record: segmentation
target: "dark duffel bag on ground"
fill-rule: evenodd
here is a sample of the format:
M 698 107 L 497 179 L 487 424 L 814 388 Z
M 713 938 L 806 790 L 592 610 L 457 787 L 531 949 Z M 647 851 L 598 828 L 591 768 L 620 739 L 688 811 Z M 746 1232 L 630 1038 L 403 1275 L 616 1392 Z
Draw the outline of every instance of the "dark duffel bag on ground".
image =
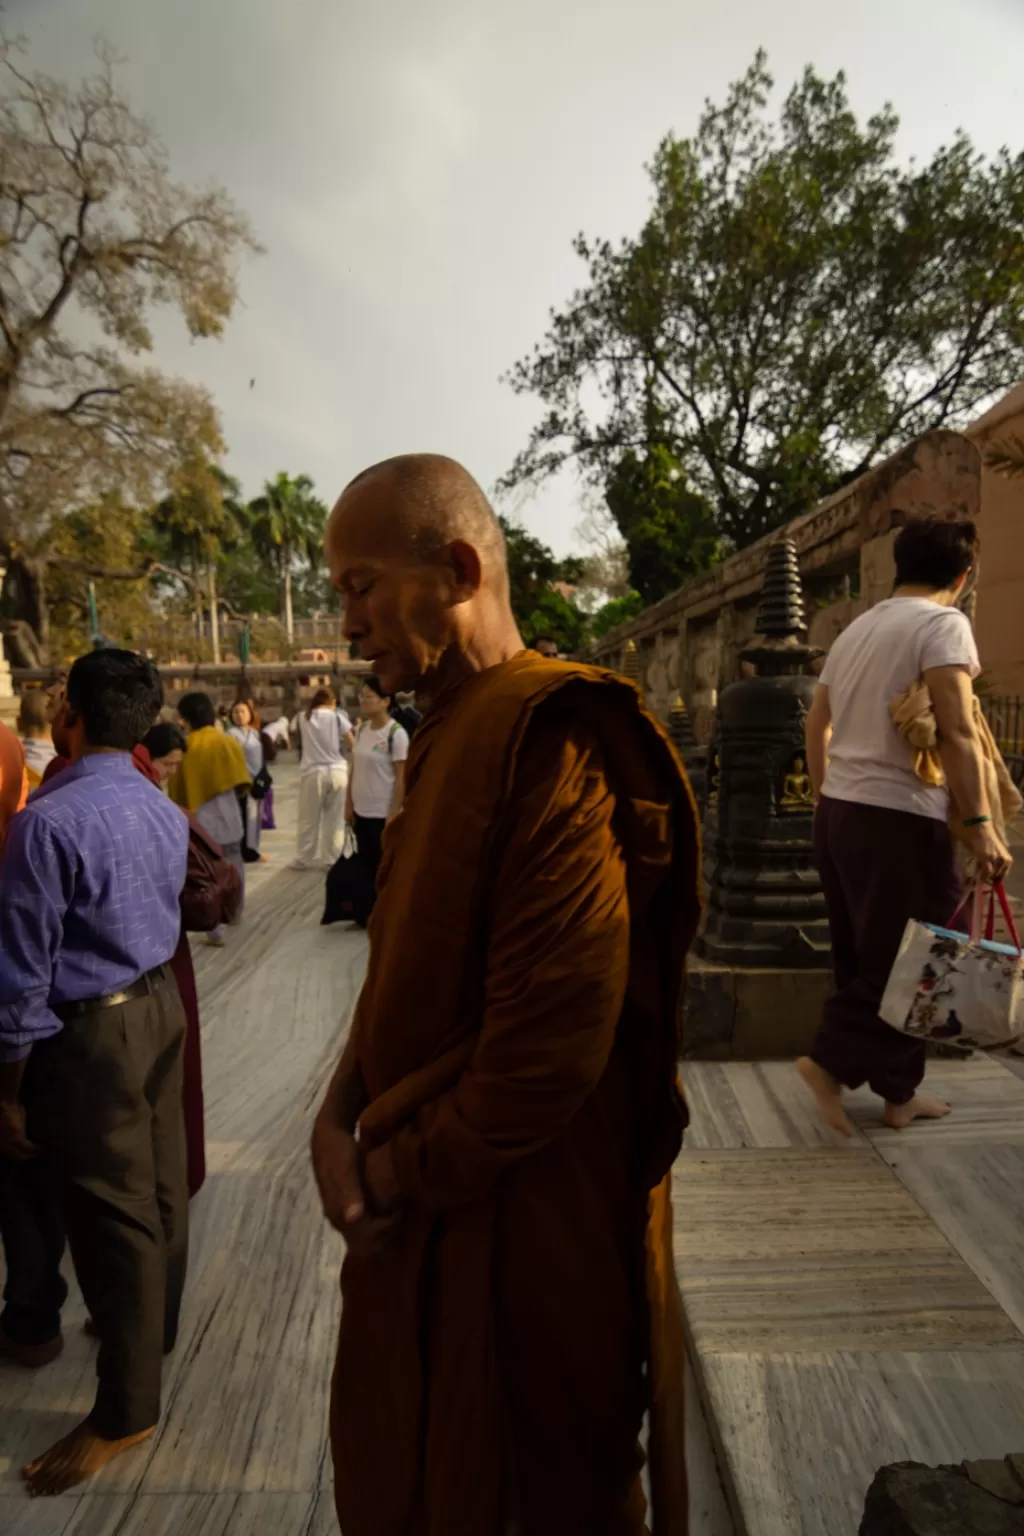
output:
M 344 852 L 327 873 L 325 885 L 325 904 L 322 925 L 348 921 L 365 926 L 372 909 L 374 892 L 371 877 L 358 852 Z

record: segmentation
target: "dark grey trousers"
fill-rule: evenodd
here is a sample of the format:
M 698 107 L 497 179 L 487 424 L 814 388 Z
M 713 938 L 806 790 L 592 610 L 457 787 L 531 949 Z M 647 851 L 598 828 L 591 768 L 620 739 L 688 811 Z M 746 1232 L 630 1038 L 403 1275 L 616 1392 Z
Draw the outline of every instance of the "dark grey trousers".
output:
M 116 1440 L 152 1427 L 159 1420 L 162 1356 L 174 1345 L 186 1270 L 188 1206 L 182 1084 L 185 1015 L 176 982 L 169 972 L 149 993 L 112 1008 L 98 1009 L 68 1020 L 60 1033 L 33 1048 L 24 1092 L 29 1132 L 52 1162 L 76 1273 L 100 1342 L 97 1364 L 98 1386 L 91 1422 L 101 1436 Z

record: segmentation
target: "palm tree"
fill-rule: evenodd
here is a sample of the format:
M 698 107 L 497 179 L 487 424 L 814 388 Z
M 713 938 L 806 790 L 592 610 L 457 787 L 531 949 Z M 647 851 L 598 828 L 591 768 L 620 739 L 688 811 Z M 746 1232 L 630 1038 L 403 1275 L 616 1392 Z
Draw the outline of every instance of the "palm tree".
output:
M 294 477 L 282 472 L 274 480 L 265 482 L 263 494 L 250 503 L 248 510 L 253 543 L 259 553 L 275 563 L 280 580 L 282 620 L 290 644 L 294 638 L 292 591 L 293 570 L 297 559 L 306 559 L 312 568 L 318 564 L 328 509 L 314 493 L 311 478 L 304 474 Z
M 236 545 L 242 533 L 243 515 L 239 504 L 240 488 L 237 482 L 218 466 L 203 458 L 197 458 L 186 463 L 174 478 L 170 494 L 153 510 L 152 525 L 166 552 L 168 562 L 179 569 L 192 587 L 195 600 L 198 636 L 202 638 L 203 590 L 205 584 L 210 614 L 211 645 L 214 663 L 220 663 L 219 602 L 217 590 L 217 562 L 221 552 Z

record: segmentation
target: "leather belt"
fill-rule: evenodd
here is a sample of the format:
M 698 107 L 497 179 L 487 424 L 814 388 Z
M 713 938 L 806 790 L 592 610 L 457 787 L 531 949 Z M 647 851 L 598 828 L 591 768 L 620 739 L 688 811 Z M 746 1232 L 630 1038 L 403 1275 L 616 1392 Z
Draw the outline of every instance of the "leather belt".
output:
M 122 1005 L 141 996 L 152 993 L 158 985 L 167 980 L 171 973 L 168 964 L 162 964 L 145 974 L 125 989 L 95 998 L 56 1004 L 52 1011 L 64 1022 L 99 1010 Z

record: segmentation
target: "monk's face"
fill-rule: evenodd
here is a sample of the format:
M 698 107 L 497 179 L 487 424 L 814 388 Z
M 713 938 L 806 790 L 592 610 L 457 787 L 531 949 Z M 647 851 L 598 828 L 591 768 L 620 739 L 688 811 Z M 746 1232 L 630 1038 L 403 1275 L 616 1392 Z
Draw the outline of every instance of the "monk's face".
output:
M 334 510 L 327 531 L 325 549 L 333 586 L 341 595 L 345 608 L 344 631 L 347 638 L 358 643 L 360 658 L 369 661 L 388 695 L 415 689 L 436 670 L 441 657 L 456 638 L 451 574 L 441 558 L 434 564 L 418 558 L 393 509 L 394 486 L 388 475 L 373 476 L 344 492 Z

